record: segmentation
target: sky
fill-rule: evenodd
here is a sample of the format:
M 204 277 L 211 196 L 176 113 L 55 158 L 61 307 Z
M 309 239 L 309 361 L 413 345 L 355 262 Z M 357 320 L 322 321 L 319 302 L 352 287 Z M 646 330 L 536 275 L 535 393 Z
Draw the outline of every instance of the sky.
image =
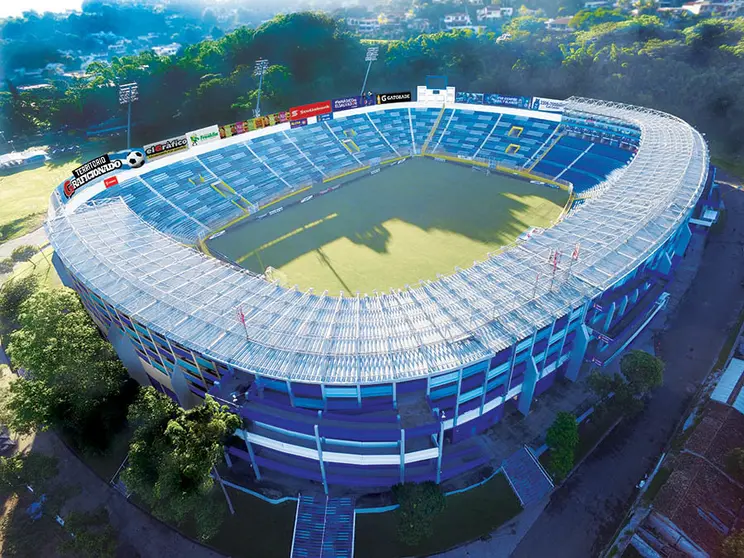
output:
M 25 11 L 30 11 L 34 10 L 41 13 L 48 11 L 57 12 L 62 12 L 69 9 L 80 10 L 82 5 L 82 0 L 36 0 L 10 1 L 0 1 L 0 18 L 12 16 L 19 16 Z

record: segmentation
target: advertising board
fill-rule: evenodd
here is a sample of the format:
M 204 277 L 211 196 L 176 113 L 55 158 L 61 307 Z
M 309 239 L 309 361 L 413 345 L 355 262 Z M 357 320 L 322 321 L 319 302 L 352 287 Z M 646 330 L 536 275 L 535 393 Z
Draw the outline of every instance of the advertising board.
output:
M 146 145 L 144 147 L 145 153 L 148 159 L 154 159 L 184 151 L 189 150 L 189 140 L 186 135 L 182 135 Z
M 546 98 L 534 97 L 532 100 L 531 110 L 535 110 L 549 112 L 563 112 L 565 108 L 566 104 L 566 100 L 558 100 Z
M 302 127 L 307 125 L 309 121 L 305 118 L 302 119 L 290 121 L 290 125 L 292 129 Z
M 410 91 L 406 92 L 402 92 L 386 93 L 378 94 L 376 100 L 376 104 L 386 104 L 404 102 L 408 102 L 412 101 L 412 95 Z
M 463 92 L 457 91 L 455 98 L 455 102 L 459 103 L 476 104 L 484 104 L 484 93 L 477 93 Z
M 503 106 L 525 109 L 530 109 L 531 105 L 531 97 L 517 96 L 510 96 L 498 94 L 485 94 L 484 99 L 486 105 Z
M 189 132 L 185 135 L 189 138 L 189 146 L 192 147 L 212 142 L 220 139 L 220 135 L 219 126 L 214 125 Z
M 294 107 L 290 109 L 290 120 L 297 120 L 331 112 L 331 100 L 315 103 Z
M 71 176 L 58 187 L 62 194 L 68 199 L 72 197 L 78 189 L 90 183 L 95 182 L 109 174 L 118 170 L 135 169 L 142 167 L 146 161 L 144 149 L 126 150 L 99 156 L 74 169 Z M 105 178 L 106 188 L 118 184 L 118 180 L 116 176 Z

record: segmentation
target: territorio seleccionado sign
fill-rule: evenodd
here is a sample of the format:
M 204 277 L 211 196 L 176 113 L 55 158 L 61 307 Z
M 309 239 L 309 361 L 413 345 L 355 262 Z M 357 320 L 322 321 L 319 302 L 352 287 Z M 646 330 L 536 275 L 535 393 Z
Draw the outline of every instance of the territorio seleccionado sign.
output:
M 89 161 L 72 171 L 73 176 L 63 183 L 63 192 L 68 199 L 74 194 L 76 190 L 88 183 L 104 175 L 121 168 L 124 160 L 118 159 L 111 160 L 107 153 L 101 156 Z

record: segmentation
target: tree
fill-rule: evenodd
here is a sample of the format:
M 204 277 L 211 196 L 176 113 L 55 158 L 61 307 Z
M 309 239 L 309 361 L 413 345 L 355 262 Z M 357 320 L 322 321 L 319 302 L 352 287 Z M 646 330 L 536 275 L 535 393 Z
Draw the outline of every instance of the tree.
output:
M 206 540 L 216 534 L 225 512 L 225 506 L 210 474 L 222 454 L 225 441 L 242 423 L 237 416 L 208 396 L 202 404 L 186 412 L 167 397 L 149 387 L 141 390 L 140 395 L 130 409 L 129 422 L 136 426 L 130 446 L 128 467 L 121 476 L 125 484 L 148 504 L 155 515 L 165 520 L 180 523 L 191 517 L 195 520 L 200 538 Z
M 60 546 L 61 555 L 79 558 L 112 558 L 116 557 L 117 543 L 116 534 L 110 523 L 107 510 L 102 506 L 92 512 L 72 512 L 65 520 L 65 530 L 71 535 Z
M 561 478 L 565 477 L 571 470 L 574 464 L 574 453 L 579 441 L 578 426 L 574 415 L 567 412 L 559 412 L 550 428 L 548 430 L 546 436 L 546 443 L 551 451 L 550 469 L 556 477 Z
M 27 485 L 37 490 L 43 490 L 45 483 L 57 475 L 57 458 L 33 452 L 25 454 L 19 454 L 9 457 L 0 457 L 0 494 L 6 495 L 19 490 L 26 490 Z
M 10 258 L 6 258 L 4 259 L 0 259 L 0 275 L 10 273 L 13 271 L 14 266 L 15 262 Z
M 393 486 L 392 491 L 396 501 L 400 506 L 397 511 L 398 523 L 398 537 L 405 545 L 414 546 L 433 535 L 433 519 L 444 510 L 446 504 L 444 496 L 439 486 L 431 480 L 423 483 L 417 483 L 409 482 Z
M 740 530 L 733 532 L 724 539 L 721 548 L 722 554 L 724 558 L 744 558 L 744 530 Z
M 23 262 L 28 261 L 39 251 L 36 247 L 28 245 L 23 245 L 15 248 L 12 252 L 10 257 L 13 262 Z
M 8 353 L 14 366 L 25 369 L 24 377 L 14 380 L 4 395 L 5 403 L 4 413 L 9 427 L 16 432 L 25 433 L 35 429 L 61 428 L 78 447 L 100 450 L 105 448 L 114 432 L 124 425 L 128 405 L 134 395 L 137 386 L 128 376 L 111 345 L 102 338 L 74 291 L 66 288 L 52 290 L 42 289 L 27 298 L 20 306 L 17 320 L 20 328 L 11 334 Z
M 727 472 L 733 477 L 741 482 L 744 482 L 744 447 L 733 448 L 726 456 L 725 463 Z
M 632 393 L 636 395 L 643 395 L 652 389 L 662 385 L 663 379 L 664 363 L 656 357 L 646 352 L 638 350 L 632 350 L 623 356 L 620 363 L 620 368 L 623 375 L 627 380 Z
M 27 300 L 38 288 L 39 282 L 37 276 L 32 274 L 21 278 L 12 278 L 8 280 L 0 286 L 0 335 L 5 335 L 19 328 L 18 319 L 21 304 Z

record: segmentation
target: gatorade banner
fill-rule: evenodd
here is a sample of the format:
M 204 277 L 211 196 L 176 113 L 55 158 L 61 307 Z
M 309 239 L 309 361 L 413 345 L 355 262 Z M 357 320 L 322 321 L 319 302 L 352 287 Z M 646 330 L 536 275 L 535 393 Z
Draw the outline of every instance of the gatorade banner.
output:
M 412 101 L 412 95 L 410 91 L 406 92 L 388 93 L 378 94 L 376 100 L 376 104 L 386 104 L 404 102 L 408 102 Z

